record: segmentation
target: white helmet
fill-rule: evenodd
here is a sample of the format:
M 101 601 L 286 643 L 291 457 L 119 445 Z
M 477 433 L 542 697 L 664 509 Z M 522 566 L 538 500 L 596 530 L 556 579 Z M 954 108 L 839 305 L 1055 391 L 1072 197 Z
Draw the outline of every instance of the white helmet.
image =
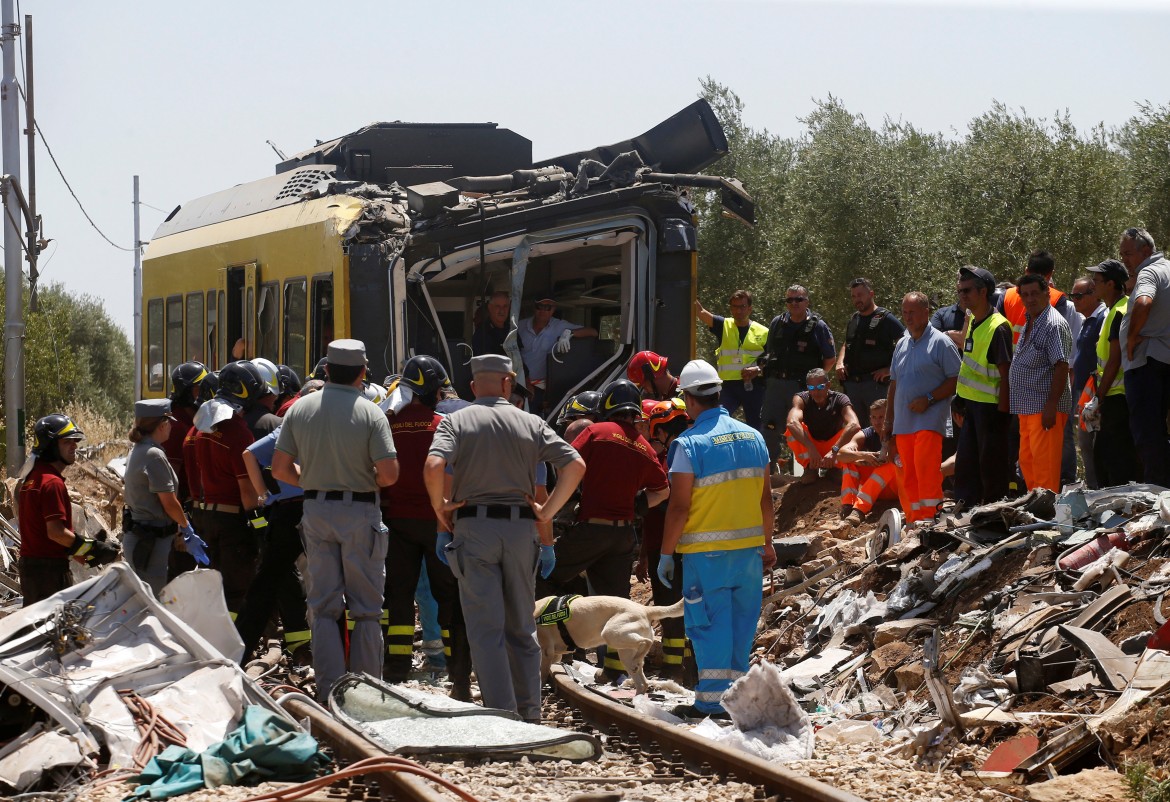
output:
M 250 361 L 257 367 L 266 386 L 271 394 L 276 395 L 280 393 L 279 375 L 277 367 L 274 363 L 264 358 L 256 358 Z
M 363 392 L 364 397 L 375 404 L 380 405 L 387 399 L 387 392 L 385 386 L 372 382 L 364 386 Z
M 690 393 L 696 396 L 708 396 L 720 391 L 722 382 L 715 368 L 705 360 L 692 360 L 683 367 L 679 377 L 679 389 Z

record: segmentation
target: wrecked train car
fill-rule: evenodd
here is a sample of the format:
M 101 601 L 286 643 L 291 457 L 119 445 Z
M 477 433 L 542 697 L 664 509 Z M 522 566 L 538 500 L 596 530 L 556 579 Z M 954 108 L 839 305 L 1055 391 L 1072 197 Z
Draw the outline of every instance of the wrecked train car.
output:
M 559 316 L 597 330 L 600 337 L 576 339 L 567 355 L 550 359 L 545 413 L 550 416 L 569 394 L 620 376 L 629 357 L 641 349 L 657 350 L 679 365 L 694 355 L 693 305 L 697 272 L 696 217 L 688 192 L 719 192 L 725 213 L 754 223 L 753 203 L 738 181 L 696 174 L 726 153 L 727 141 L 708 103 L 700 100 L 634 140 L 534 163 L 529 140 L 493 124 L 445 125 L 377 123 L 294 156 L 277 165 L 277 174 L 183 204 L 159 228 L 147 251 L 142 272 L 142 347 L 138 360 L 144 396 L 163 396 L 172 367 L 192 358 L 217 368 L 231 360 L 232 345 L 243 339 L 246 355 L 289 365 L 303 376 L 311 371 L 331 338 L 354 337 L 366 342 L 372 378 L 390 375 L 413 354 L 429 354 L 442 360 L 461 394 L 468 395 L 472 335 L 487 297 L 499 290 L 511 293 L 511 327 L 530 313 L 531 302 L 550 294 L 560 300 Z M 511 337 L 508 346 L 518 370 L 522 366 Z

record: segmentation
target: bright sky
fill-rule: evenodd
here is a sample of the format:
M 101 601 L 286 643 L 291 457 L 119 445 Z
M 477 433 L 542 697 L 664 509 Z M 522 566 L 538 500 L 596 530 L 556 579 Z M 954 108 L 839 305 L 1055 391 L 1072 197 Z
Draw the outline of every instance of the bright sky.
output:
M 273 173 L 277 157 L 264 141 L 270 139 L 288 155 L 377 120 L 496 122 L 531 139 L 536 159 L 618 141 L 643 131 L 696 99 L 700 78 L 708 75 L 741 95 L 748 124 L 787 136 L 801 133 L 800 118 L 831 93 L 876 125 L 887 115 L 929 131 L 963 132 L 969 120 L 989 109 L 993 99 L 1043 118 L 1067 109 L 1078 127 L 1124 124 L 1141 101 L 1168 104 L 1165 32 L 1170 21 L 1170 0 L 1014 0 L 886 2 L 689 1 L 501 2 L 259 2 L 74 2 L 23 0 L 19 12 L 34 15 L 37 119 L 69 182 L 98 225 L 120 246 L 132 245 L 132 175 L 141 175 L 145 241 L 171 209 L 188 200 Z M 38 202 L 46 236 L 54 240 L 42 258 L 43 279 L 103 298 L 111 315 L 129 331 L 132 324 L 132 255 L 107 245 L 83 218 L 42 147 L 37 148 Z

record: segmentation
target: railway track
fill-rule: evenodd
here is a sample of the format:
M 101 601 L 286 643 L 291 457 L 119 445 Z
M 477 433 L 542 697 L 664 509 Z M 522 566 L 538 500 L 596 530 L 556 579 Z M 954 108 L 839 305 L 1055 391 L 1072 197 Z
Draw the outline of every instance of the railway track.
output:
M 679 785 L 690 782 L 741 783 L 751 787 L 753 800 L 772 802 L 864 802 L 859 797 L 736 750 L 728 749 L 695 735 L 686 728 L 657 721 L 576 682 L 556 666 L 551 680 L 553 693 L 545 702 L 545 720 L 601 736 L 607 753 L 624 756 L 632 766 L 644 767 L 636 777 L 612 777 L 613 781 L 630 780 L 644 784 Z M 382 766 L 371 773 L 313 793 L 314 802 L 333 800 L 351 802 L 380 799 L 404 802 L 449 802 L 452 798 L 477 799 L 464 789 L 461 795 L 449 785 L 445 790 L 425 776 L 406 773 L 396 766 Z M 343 764 L 352 765 L 388 755 L 384 749 L 330 716 L 326 710 L 302 694 L 285 694 L 278 702 L 301 721 L 307 719 L 313 735 L 331 748 Z M 582 792 L 590 790 L 605 778 L 572 778 Z M 450 780 L 452 772 L 432 762 L 429 770 Z M 653 773 L 647 773 L 646 766 L 653 766 Z M 552 774 L 541 777 L 551 781 Z M 522 789 L 510 789 L 517 795 Z

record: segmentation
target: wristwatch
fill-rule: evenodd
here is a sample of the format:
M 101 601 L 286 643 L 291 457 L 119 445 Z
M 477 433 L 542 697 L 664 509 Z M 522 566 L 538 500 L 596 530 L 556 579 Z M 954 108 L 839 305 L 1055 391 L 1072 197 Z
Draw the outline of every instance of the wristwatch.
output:
M 926 393 L 926 397 L 928 404 L 933 405 L 936 401 L 931 392 Z

